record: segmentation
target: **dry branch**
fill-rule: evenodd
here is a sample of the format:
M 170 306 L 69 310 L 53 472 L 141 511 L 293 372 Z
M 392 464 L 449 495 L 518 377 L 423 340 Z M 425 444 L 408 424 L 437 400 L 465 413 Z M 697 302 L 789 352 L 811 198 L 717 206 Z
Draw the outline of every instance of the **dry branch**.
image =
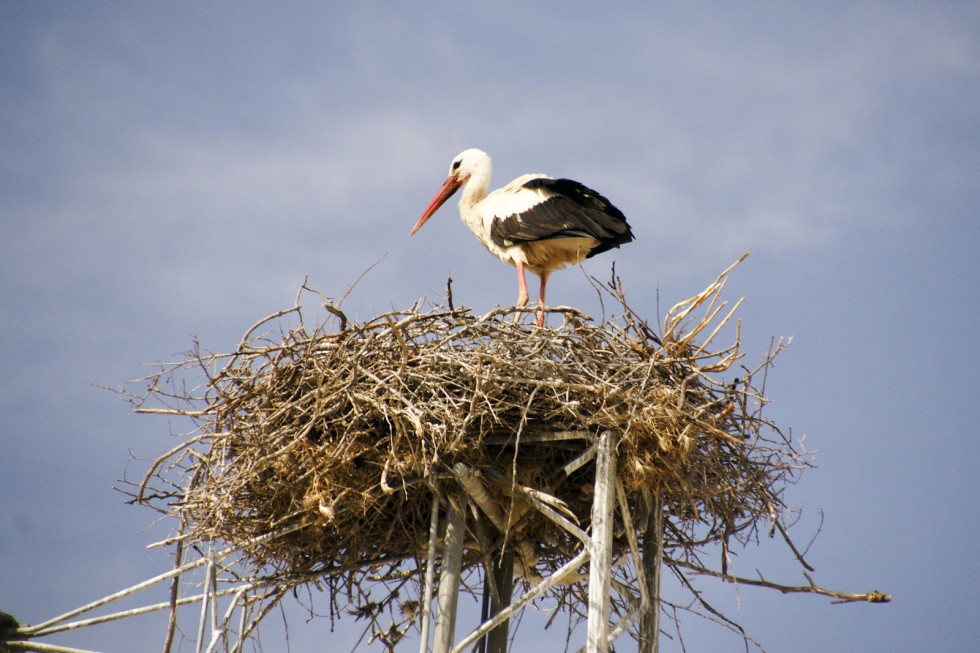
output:
M 704 292 L 677 304 L 665 317 L 662 336 L 630 309 L 618 281 L 597 288 L 621 307 L 622 316 L 597 323 L 573 308 L 551 309 L 564 323 L 552 329 L 531 328 L 509 319 L 521 309 L 496 309 L 480 317 L 463 308 L 393 311 L 358 324 L 318 292 L 328 316 L 324 323 L 307 324 L 301 302 L 251 326 L 235 352 L 215 355 L 196 346 L 182 362 L 163 365 L 147 379 L 138 412 L 185 416 L 194 427 L 183 442 L 153 462 L 131 491 L 134 498 L 180 520 L 183 547 L 217 541 L 239 544 L 287 525 L 296 527 L 287 534 L 246 549 L 242 577 L 278 580 L 283 587 L 307 585 L 329 592 L 331 614 L 347 608 L 376 622 L 394 602 L 408 615 L 395 629 L 414 624 L 428 550 L 435 486 L 444 501 L 469 495 L 487 518 L 481 525 L 490 538 L 467 531 L 462 573 L 473 574 L 507 542 L 518 545 L 518 568 L 526 578 L 549 575 L 580 556 L 574 523 L 589 524 L 592 502 L 594 440 L 605 429 L 617 432 L 621 503 L 634 512 L 654 502 L 663 510 L 665 559 L 689 565 L 708 545 L 754 540 L 761 522 L 781 519 L 783 490 L 809 464 L 805 453 L 762 415 L 764 374 L 782 344 L 773 348 L 755 368 L 740 366 L 737 380 L 725 376 L 742 357 L 739 322 L 728 346 L 713 344 L 730 324 L 741 300 L 729 309 L 720 296 L 734 263 Z M 549 583 L 548 594 L 559 608 L 581 617 L 583 582 Z M 636 553 L 635 536 L 624 534 L 622 515 L 616 517 L 614 557 Z M 378 599 L 378 584 L 401 582 L 412 577 L 418 590 L 412 598 L 393 590 Z M 614 610 L 628 612 L 635 598 L 625 597 Z

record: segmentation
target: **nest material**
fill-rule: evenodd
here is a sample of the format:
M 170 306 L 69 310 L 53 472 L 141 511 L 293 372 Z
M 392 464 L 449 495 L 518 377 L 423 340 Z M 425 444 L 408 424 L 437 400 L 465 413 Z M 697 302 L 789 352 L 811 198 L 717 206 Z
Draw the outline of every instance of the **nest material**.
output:
M 324 303 L 332 318 L 312 329 L 304 325 L 299 305 L 253 327 L 233 354 L 210 354 L 196 349 L 185 362 L 165 367 L 149 380 L 149 396 L 168 407 L 143 411 L 187 415 L 197 422 L 197 432 L 151 465 L 137 497 L 180 519 L 183 540 L 243 543 L 288 524 L 306 525 L 246 551 L 248 563 L 279 579 L 322 579 L 358 571 L 380 579 L 379 563 L 395 578 L 426 555 L 434 487 L 450 498 L 468 494 L 481 506 L 463 567 L 476 567 L 508 540 L 517 546 L 527 576 L 547 573 L 568 561 L 581 543 L 535 507 L 544 503 L 581 525 L 589 522 L 594 471 L 586 455 L 597 434 L 608 429 L 618 438 L 619 479 L 631 505 L 642 506 L 642 497 L 659 496 L 666 516 L 664 550 L 688 561 L 707 543 L 754 536 L 758 521 L 780 513 L 782 488 L 804 464 L 790 441 L 762 417 L 762 385 L 752 378 L 767 367 L 774 351 L 755 370 L 741 366 L 740 379 L 723 378 L 740 356 L 737 326 L 719 298 L 728 270 L 710 288 L 670 310 L 660 335 L 630 310 L 618 285 L 599 289 L 619 302 L 623 316 L 596 323 L 573 309 L 556 309 L 564 324 L 554 328 L 534 328 L 509 320 L 514 308 L 477 316 L 464 309 L 398 310 L 359 324 L 349 323 L 337 306 Z M 726 324 L 735 332 L 735 343 L 719 350 L 710 345 Z M 192 366 L 208 374 L 205 384 L 190 390 L 183 375 Z M 619 526 L 615 547 L 624 552 L 628 540 Z M 275 335 L 252 335 L 272 324 L 281 327 Z M 473 498 L 474 477 L 486 495 Z

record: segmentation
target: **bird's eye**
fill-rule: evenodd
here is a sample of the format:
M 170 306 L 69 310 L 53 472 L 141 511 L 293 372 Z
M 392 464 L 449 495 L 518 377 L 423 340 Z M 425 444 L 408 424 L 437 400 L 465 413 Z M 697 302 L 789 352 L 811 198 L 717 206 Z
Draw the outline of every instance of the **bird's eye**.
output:
M 458 170 L 461 164 L 461 160 L 455 160 L 452 164 L 452 170 L 454 171 Z

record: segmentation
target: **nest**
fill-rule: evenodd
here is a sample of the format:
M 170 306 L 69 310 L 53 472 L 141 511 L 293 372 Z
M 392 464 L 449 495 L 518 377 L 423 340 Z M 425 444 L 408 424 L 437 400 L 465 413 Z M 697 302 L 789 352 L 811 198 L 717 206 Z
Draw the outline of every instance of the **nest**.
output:
M 484 315 L 449 306 L 392 312 L 353 324 L 334 303 L 319 295 L 330 319 L 307 326 L 300 303 L 253 326 L 233 353 L 217 354 L 195 348 L 183 362 L 164 366 L 150 378 L 139 411 L 188 416 L 196 427 L 178 446 L 151 464 L 134 497 L 180 520 L 179 541 L 246 544 L 245 567 L 288 586 L 310 582 L 345 598 L 351 610 L 381 611 L 366 585 L 412 579 L 419 587 L 429 538 L 434 495 L 471 506 L 463 568 L 475 572 L 507 546 L 517 551 L 517 573 L 531 583 L 571 560 L 580 544 L 555 515 L 578 525 L 589 524 L 595 474 L 589 451 L 599 433 L 616 435 L 620 495 L 640 524 L 652 496 L 663 504 L 665 559 L 691 563 L 707 545 L 754 538 L 761 520 L 779 521 L 782 489 L 805 464 L 791 442 L 762 416 L 764 374 L 775 350 L 753 369 L 740 364 L 739 325 L 720 296 L 728 270 L 709 289 L 671 309 L 658 332 L 629 308 L 619 283 L 595 286 L 620 315 L 596 322 L 574 309 L 551 309 L 552 328 L 534 328 L 513 320 L 516 309 L 498 309 Z M 549 591 L 560 607 L 581 614 L 582 583 L 566 582 Z M 632 534 L 620 515 L 613 549 L 627 554 Z M 712 345 L 719 333 L 735 334 L 726 348 Z M 286 527 L 284 534 L 255 543 L 255 538 Z M 187 376 L 203 372 L 204 384 L 190 384 Z M 410 603 L 395 591 L 387 598 Z

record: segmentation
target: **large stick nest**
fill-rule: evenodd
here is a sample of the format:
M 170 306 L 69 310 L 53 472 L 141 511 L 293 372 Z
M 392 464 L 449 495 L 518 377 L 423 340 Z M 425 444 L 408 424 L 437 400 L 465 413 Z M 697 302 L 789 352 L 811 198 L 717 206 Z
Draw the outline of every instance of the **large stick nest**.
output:
M 596 286 L 623 314 L 597 323 L 571 308 L 552 311 L 549 319 L 562 325 L 539 329 L 512 321 L 513 308 L 478 316 L 463 308 L 393 311 L 359 324 L 349 322 L 339 308 L 322 297 L 330 319 L 310 327 L 299 304 L 255 325 L 232 354 L 213 354 L 195 348 L 184 362 L 163 366 L 150 380 L 140 410 L 189 416 L 197 429 L 151 466 L 138 490 L 138 498 L 179 519 L 184 542 L 221 541 L 237 544 L 293 523 L 306 525 L 245 552 L 254 569 L 282 579 L 354 578 L 351 571 L 383 577 L 378 564 L 389 563 L 390 579 L 403 573 L 405 561 L 420 567 L 427 548 L 433 490 L 455 498 L 464 494 L 462 480 L 475 478 L 486 491 L 479 504 L 464 567 L 475 568 L 508 540 L 516 544 L 526 577 L 548 573 L 571 559 L 580 543 L 538 508 L 543 505 L 581 525 L 589 524 L 594 476 L 587 452 L 597 434 L 609 429 L 618 439 L 619 481 L 630 502 L 640 507 L 642 497 L 659 496 L 666 516 L 665 551 L 690 561 L 705 544 L 753 537 L 759 519 L 775 519 L 782 509 L 781 490 L 805 464 L 791 442 L 762 417 L 764 375 L 773 351 L 754 369 L 740 364 L 738 324 L 720 297 L 728 270 L 708 290 L 672 308 L 658 333 L 628 307 L 619 286 Z M 735 336 L 727 348 L 712 345 L 719 332 Z M 204 384 L 191 385 L 187 377 L 193 368 L 204 372 Z M 627 540 L 621 524 L 614 547 L 626 552 Z M 552 592 L 570 602 L 562 585 Z

